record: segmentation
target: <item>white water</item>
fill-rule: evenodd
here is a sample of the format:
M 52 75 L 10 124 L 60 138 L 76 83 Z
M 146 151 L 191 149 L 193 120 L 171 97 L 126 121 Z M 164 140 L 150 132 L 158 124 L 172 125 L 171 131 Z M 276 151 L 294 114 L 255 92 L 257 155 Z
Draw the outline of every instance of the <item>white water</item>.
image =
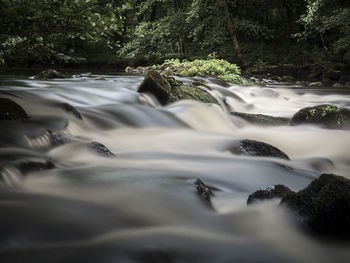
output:
M 123 75 L 119 76 L 104 76 L 108 81 L 96 81 L 88 78 L 42 81 L 16 76 L 3 76 L 0 88 L 0 95 L 17 101 L 32 117 L 34 123 L 3 126 L 15 139 L 0 149 L 0 164 L 7 169 L 7 177 L 12 178 L 13 183 L 0 186 L 0 262 L 215 262 L 350 262 L 349 244 L 321 243 L 302 232 L 292 223 L 291 216 L 273 201 L 246 207 L 247 196 L 258 189 L 277 184 L 284 184 L 294 190 L 300 190 L 324 172 L 331 172 L 350 178 L 350 132 L 345 130 L 329 130 L 314 126 L 296 126 L 262 127 L 249 124 L 231 115 L 217 105 L 208 105 L 191 101 L 182 101 L 162 108 L 150 97 L 136 93 L 137 87 L 144 77 Z M 316 90 L 285 86 L 257 87 L 221 86 L 207 79 L 209 84 L 231 109 L 236 111 L 290 117 L 301 108 L 313 105 L 328 103 L 350 107 L 350 93 L 345 90 L 320 89 Z M 287 154 L 292 161 L 271 158 L 235 156 L 227 150 L 236 139 L 254 139 L 274 145 Z M 56 169 L 32 172 L 23 176 L 12 166 L 21 161 L 51 159 L 56 165 Z M 218 188 L 212 200 L 215 211 L 207 207 L 197 196 L 194 182 L 196 178 L 202 179 L 206 184 Z M 59 131 L 75 141 L 55 148 L 48 147 L 45 133 L 46 129 Z M 85 145 L 92 141 L 99 141 L 117 155 L 109 159 L 98 155 Z M 83 117 L 83 122 L 59 108 L 59 102 L 66 102 L 77 108 Z M 25 143 L 17 143 L 26 135 Z

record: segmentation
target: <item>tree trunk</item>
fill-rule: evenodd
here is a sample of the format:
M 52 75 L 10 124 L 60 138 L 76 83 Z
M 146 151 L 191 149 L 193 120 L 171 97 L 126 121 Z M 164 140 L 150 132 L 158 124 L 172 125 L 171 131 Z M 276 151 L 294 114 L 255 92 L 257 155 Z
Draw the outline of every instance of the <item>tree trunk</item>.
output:
M 228 5 L 226 0 L 223 0 L 223 1 L 225 12 L 227 22 L 228 30 L 232 39 L 233 43 L 233 46 L 235 51 L 237 55 L 237 57 L 239 57 L 241 56 L 240 47 L 235 33 L 235 29 L 233 24 L 232 21 L 230 14 Z

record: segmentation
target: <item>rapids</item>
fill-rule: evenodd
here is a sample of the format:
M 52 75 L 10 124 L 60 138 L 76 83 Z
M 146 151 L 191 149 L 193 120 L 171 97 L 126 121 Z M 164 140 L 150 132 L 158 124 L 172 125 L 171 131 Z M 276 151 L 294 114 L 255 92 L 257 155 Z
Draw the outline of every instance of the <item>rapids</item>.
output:
M 318 240 L 305 234 L 295 225 L 289 212 L 269 201 L 247 206 L 246 202 L 249 194 L 261 188 L 281 183 L 295 190 L 301 190 L 322 173 L 330 172 L 350 178 L 350 132 L 345 130 L 331 130 L 309 125 L 267 127 L 252 125 L 230 114 L 227 110 L 290 117 L 301 108 L 327 103 L 350 108 L 350 93 L 347 89 L 324 88 L 306 88 L 301 86 L 273 83 L 265 87 L 226 85 L 214 79 L 203 79 L 212 89 L 213 95 L 225 101 L 227 108 L 193 101 L 182 101 L 163 107 L 151 96 L 137 93 L 143 75 L 99 75 L 107 80 L 82 77 L 59 80 L 36 80 L 20 75 L 0 75 L 0 97 L 9 98 L 21 105 L 32 118 L 30 122 L 17 123 L 9 122 L 0 124 L 0 163 L 3 180 L 0 187 L 0 262 L 8 263 L 25 262 L 85 262 L 299 262 L 350 262 L 350 244 Z M 237 139 L 252 139 L 269 143 L 286 153 L 291 160 L 262 157 L 235 156 L 226 149 Z M 197 195 L 194 183 L 197 178 L 216 188 L 212 201 L 214 210 L 205 205 Z M 16 166 L 19 162 L 52 162 L 56 168 L 32 171 L 23 174 Z M 56 147 L 51 147 L 48 130 L 61 133 L 75 141 Z M 101 143 L 114 153 L 114 157 L 100 156 L 86 145 L 93 141 Z M 82 120 L 62 109 L 61 103 L 69 103 L 81 112 Z

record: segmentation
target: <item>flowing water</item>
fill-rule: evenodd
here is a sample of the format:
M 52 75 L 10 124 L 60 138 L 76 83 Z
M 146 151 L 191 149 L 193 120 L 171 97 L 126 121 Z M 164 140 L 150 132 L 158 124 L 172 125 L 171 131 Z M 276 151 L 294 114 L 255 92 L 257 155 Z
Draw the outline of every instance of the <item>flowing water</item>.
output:
M 284 184 L 294 190 L 301 190 L 322 173 L 331 172 L 350 178 L 350 132 L 343 130 L 331 130 L 313 126 L 290 126 L 268 127 L 252 125 L 230 115 L 226 108 L 192 101 L 181 101 L 162 108 L 152 97 L 137 93 L 137 87 L 144 77 L 135 75 L 105 75 L 106 81 L 80 77 L 61 80 L 36 80 L 23 76 L 1 76 L 0 97 L 9 98 L 20 104 L 33 119 L 28 122 L 19 123 L 9 122 L 1 123 L 0 154 L 3 182 L 0 187 L 0 262 L 99 262 L 350 262 L 350 244 L 316 240 L 301 231 L 293 222 L 292 216 L 275 202 L 265 202 L 246 206 L 247 196 L 258 189 L 277 184 Z M 278 84 L 262 87 L 228 86 L 211 79 L 204 79 L 212 89 L 212 94 L 225 100 L 227 107 L 234 111 L 289 117 L 303 107 L 326 103 L 350 108 L 350 91 L 343 89 L 314 89 Z M 291 157 L 289 161 L 275 158 L 240 156 L 234 155 L 227 150 L 237 139 L 254 139 L 274 145 Z M 217 189 L 212 200 L 214 209 L 210 208 L 198 197 L 194 183 L 197 178 Z M 55 169 L 32 170 L 24 174 L 18 168 L 18 163 L 38 162 L 44 164 L 49 161 L 55 164 Z M 50 147 L 48 130 L 61 133 L 73 141 L 57 147 Z M 100 155 L 87 146 L 92 141 L 102 143 L 116 155 L 108 157 Z M 60 103 L 69 103 L 81 112 L 82 120 L 63 110 Z

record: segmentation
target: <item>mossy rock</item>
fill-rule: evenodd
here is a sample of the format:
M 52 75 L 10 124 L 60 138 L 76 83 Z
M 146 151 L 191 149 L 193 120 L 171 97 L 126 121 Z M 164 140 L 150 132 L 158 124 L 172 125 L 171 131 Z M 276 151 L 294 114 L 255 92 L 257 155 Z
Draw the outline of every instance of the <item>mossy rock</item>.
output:
M 292 117 L 291 121 L 291 125 L 308 124 L 315 124 L 320 125 L 326 128 L 335 129 L 341 129 L 350 127 L 350 110 L 343 108 L 328 104 L 319 105 L 305 108 L 304 108 L 299 111 Z
M 125 72 L 128 73 L 132 73 L 134 69 L 132 67 L 128 66 L 125 68 Z
M 267 189 L 261 189 L 249 195 L 247 202 L 248 205 L 251 204 L 255 203 L 259 201 L 263 201 L 277 198 L 281 198 L 287 195 L 288 194 L 293 193 L 289 188 L 283 185 L 274 185 L 276 186 L 265 188 Z
M 23 121 L 28 120 L 30 119 L 26 112 L 25 111 L 20 105 L 13 101 L 9 99 L 5 98 L 0 98 L 0 121 L 3 120 L 8 120 Z
M 321 87 L 322 85 L 322 83 L 320 82 L 312 82 L 307 85 L 310 87 Z
M 210 93 L 203 88 L 195 85 L 185 84 L 181 81 L 177 81 L 174 77 L 162 75 L 158 72 L 154 70 L 150 70 L 145 77 L 138 90 L 140 92 L 148 92 L 154 95 L 159 101 L 163 105 L 181 100 L 194 100 L 199 101 L 205 103 L 217 103 L 214 97 L 210 95 Z
M 322 174 L 319 178 L 315 180 L 303 190 L 296 193 L 290 193 L 282 198 L 281 203 L 296 212 L 300 221 L 299 223 L 315 234 L 341 238 L 350 239 L 350 181 L 349 179 L 331 174 Z
M 169 100 L 172 87 L 171 86 L 167 79 L 158 72 L 154 70 L 150 70 L 146 75 L 143 81 L 139 87 L 137 92 L 145 93 L 143 92 L 148 92 L 154 95 L 162 105 L 165 105 Z
M 284 159 L 289 160 L 289 158 L 287 155 L 277 148 L 269 144 L 262 142 L 253 140 L 245 139 L 243 140 L 235 141 L 229 148 L 230 151 L 235 154 L 242 155 L 252 156 L 265 157 L 272 157 Z
M 44 71 L 43 71 L 39 73 L 39 74 L 34 77 L 36 79 L 52 79 L 57 78 L 64 79 L 62 78 L 67 78 L 69 77 L 53 69 L 49 69 Z
M 237 112 L 231 112 L 232 115 L 240 118 L 243 119 L 248 122 L 254 124 L 266 126 L 271 126 L 288 125 L 290 120 L 289 118 L 278 117 L 268 116 L 270 115 L 256 114 L 252 114 Z

